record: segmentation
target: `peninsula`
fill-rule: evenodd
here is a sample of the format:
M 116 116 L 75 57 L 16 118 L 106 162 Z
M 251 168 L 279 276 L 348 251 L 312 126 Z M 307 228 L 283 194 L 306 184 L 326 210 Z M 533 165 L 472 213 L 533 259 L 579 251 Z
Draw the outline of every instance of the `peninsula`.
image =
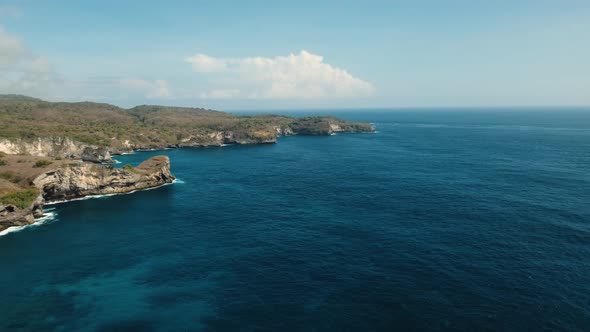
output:
M 375 128 L 370 124 L 346 121 L 333 117 L 292 117 L 276 115 L 241 116 L 208 109 L 144 105 L 126 109 L 108 104 L 85 102 L 72 103 L 47 101 L 19 95 L 0 95 L 0 231 L 9 227 L 30 224 L 43 215 L 43 206 L 45 202 L 69 200 L 93 195 L 123 193 L 165 185 L 172 182 L 174 178 L 170 171 L 170 162 L 167 156 L 156 156 L 135 167 L 128 165 L 118 169 L 112 166 L 114 155 L 144 150 L 191 147 L 217 147 L 233 144 L 275 144 L 278 137 L 293 135 L 330 135 L 336 133 L 351 133 L 374 132 Z

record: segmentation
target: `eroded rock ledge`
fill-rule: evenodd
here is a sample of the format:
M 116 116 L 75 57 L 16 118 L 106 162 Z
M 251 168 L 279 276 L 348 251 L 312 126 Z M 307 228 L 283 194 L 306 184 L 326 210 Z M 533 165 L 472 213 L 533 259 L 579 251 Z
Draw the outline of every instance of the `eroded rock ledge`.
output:
M 42 157 L 80 160 L 97 163 L 112 163 L 113 161 L 108 148 L 103 146 L 97 146 L 79 142 L 66 137 L 47 137 L 43 138 L 37 138 L 29 140 L 18 138 L 14 139 L 0 138 L 0 151 L 9 154 L 28 155 Z
M 89 164 L 82 164 L 76 167 L 61 168 L 42 174 L 34 180 L 34 184 L 41 192 L 44 198 L 48 202 L 80 198 L 91 195 L 115 194 L 150 188 L 170 183 L 176 178 L 170 173 L 170 162 L 168 156 L 156 156 L 145 161 L 134 169 L 125 169 Z
M 44 202 L 42 195 L 38 195 L 28 208 L 20 209 L 14 205 L 10 204 L 4 204 L 0 203 L 0 232 L 10 227 L 17 226 L 22 226 L 31 224 L 35 222 L 35 218 L 43 217 L 43 212 L 42 210 Z
M 107 166 L 85 163 L 58 168 L 39 175 L 33 182 L 34 186 L 38 189 L 39 195 L 28 208 L 20 209 L 13 205 L 0 204 L 0 231 L 12 226 L 20 226 L 34 223 L 35 218 L 43 217 L 42 210 L 44 203 L 82 198 L 91 195 L 118 194 L 152 188 L 171 183 L 176 179 L 170 172 L 170 159 L 166 156 L 155 156 L 145 161 L 135 168 L 115 168 L 111 166 Z

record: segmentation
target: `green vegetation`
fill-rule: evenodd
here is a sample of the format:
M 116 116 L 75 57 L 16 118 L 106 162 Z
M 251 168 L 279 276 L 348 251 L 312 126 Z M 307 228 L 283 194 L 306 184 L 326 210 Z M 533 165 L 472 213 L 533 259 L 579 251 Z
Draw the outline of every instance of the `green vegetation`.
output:
M 38 160 L 34 165 L 33 167 L 37 168 L 41 168 L 49 165 L 53 163 L 52 162 L 48 160 L 42 159 L 43 160 Z
M 10 171 L 0 172 L 0 178 L 3 179 L 7 180 L 14 183 L 18 183 L 24 179 L 20 176 Z
M 295 133 L 303 134 L 324 135 L 330 133 L 330 124 L 337 124 L 346 131 L 371 131 L 372 127 L 368 124 L 347 122 L 331 117 L 313 117 L 297 119 L 291 117 L 272 115 L 240 116 L 228 113 L 198 108 L 171 107 L 147 105 L 138 106 L 130 109 L 124 109 L 113 105 L 89 102 L 69 103 L 58 102 L 54 103 L 23 96 L 9 95 L 0 95 L 0 121 L 3 125 L 0 131 L 0 137 L 30 141 L 40 137 L 57 139 L 66 137 L 81 142 L 101 146 L 110 146 L 113 150 L 126 148 L 126 142 L 145 148 L 160 148 L 183 143 L 189 139 L 193 142 L 204 145 L 219 143 L 214 133 L 231 132 L 234 141 L 254 143 L 276 139 L 277 134 L 276 128 L 290 129 Z
M 1 159 L 0 160 L 0 166 L 4 166 L 8 164 L 7 163 L 5 160 Z
M 28 208 L 33 202 L 38 195 L 38 191 L 34 188 L 30 188 L 9 193 L 0 197 L 0 202 L 6 204 L 10 204 L 14 205 L 19 208 L 22 209 Z
M 123 166 L 122 169 L 130 172 L 141 174 L 141 171 L 134 167 L 128 164 L 127 164 Z

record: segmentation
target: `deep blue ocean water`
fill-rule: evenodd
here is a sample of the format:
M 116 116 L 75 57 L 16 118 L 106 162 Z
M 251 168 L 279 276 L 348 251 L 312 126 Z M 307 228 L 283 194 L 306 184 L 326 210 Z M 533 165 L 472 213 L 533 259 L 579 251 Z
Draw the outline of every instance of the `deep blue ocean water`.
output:
M 56 219 L 0 237 L 0 331 L 344 331 L 534 331 L 541 330 L 590 331 L 590 110 L 554 110 L 456 110 L 337 113 L 340 117 L 377 123 L 378 134 L 346 134 L 324 137 L 287 137 L 272 145 L 156 151 L 117 157 L 122 163 L 136 164 L 153 155 L 169 154 L 178 183 L 148 191 L 61 204 L 50 207 Z

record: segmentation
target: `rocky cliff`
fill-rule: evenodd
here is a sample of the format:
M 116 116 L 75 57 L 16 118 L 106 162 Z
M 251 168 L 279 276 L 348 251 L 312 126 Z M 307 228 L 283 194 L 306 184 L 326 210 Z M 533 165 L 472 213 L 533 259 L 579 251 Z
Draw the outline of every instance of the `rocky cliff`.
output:
M 0 231 L 12 226 L 20 226 L 34 223 L 35 218 L 43 217 L 42 210 L 44 203 L 79 198 L 92 195 L 127 193 L 134 191 L 156 187 L 173 182 L 175 178 L 170 171 L 170 162 L 168 156 L 156 156 L 145 161 L 135 168 L 131 167 L 117 168 L 108 166 L 85 163 L 60 167 L 43 173 L 36 178 L 33 183 L 39 194 L 29 206 L 20 208 L 12 204 L 6 204 L 0 203 Z
M 56 137 L 49 137 L 45 138 L 37 138 L 28 140 L 19 138 L 19 139 L 0 139 L 0 151 L 9 154 L 31 155 L 41 157 L 69 159 L 80 159 L 84 161 L 99 163 L 109 163 L 113 162 L 108 149 L 104 147 L 100 147 L 78 142 L 68 138 Z
M 43 217 L 43 212 L 42 210 L 44 202 L 42 195 L 40 193 L 29 207 L 22 209 L 12 204 L 6 204 L 0 203 L 0 232 L 7 228 L 14 226 L 22 226 L 31 224 L 35 222 L 35 218 Z
M 34 179 L 34 184 L 41 192 L 47 202 L 80 198 L 90 195 L 117 194 L 155 187 L 172 182 L 175 178 L 170 171 L 170 162 L 168 156 L 156 156 L 145 161 L 136 168 L 118 168 L 89 164 L 82 164 L 78 166 L 60 168 L 45 173 Z
M 94 162 L 109 162 L 111 157 L 105 153 L 116 154 L 145 149 L 159 149 L 173 147 L 192 147 L 221 146 L 225 144 L 261 144 L 274 143 L 279 136 L 294 135 L 327 135 L 337 132 L 374 132 L 372 124 L 348 121 L 329 116 L 296 117 L 269 114 L 249 115 L 239 115 L 200 108 L 175 107 L 151 105 L 142 105 L 127 109 L 107 104 L 87 102 L 70 103 L 58 102 L 49 102 L 22 96 L 0 95 L 0 124 L 7 124 L 0 129 L 0 151 L 10 154 L 27 154 L 46 157 L 59 157 L 65 159 L 81 159 Z

